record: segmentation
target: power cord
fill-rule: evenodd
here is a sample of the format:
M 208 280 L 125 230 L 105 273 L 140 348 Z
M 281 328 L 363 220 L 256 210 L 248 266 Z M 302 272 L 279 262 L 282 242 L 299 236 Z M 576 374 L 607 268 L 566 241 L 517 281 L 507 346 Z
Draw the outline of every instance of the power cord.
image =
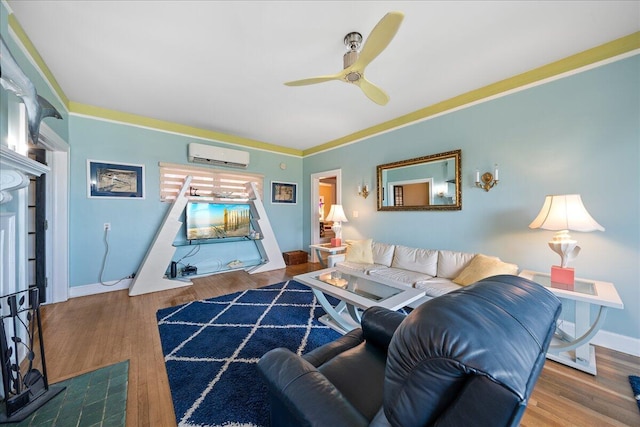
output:
M 131 277 L 124 277 L 111 284 L 105 283 L 103 280 L 103 275 L 105 268 L 107 259 L 109 252 L 109 248 L 108 235 L 109 229 L 105 228 L 104 232 L 104 236 L 103 238 L 105 246 L 105 250 L 100 271 L 99 280 L 101 285 L 109 287 L 114 286 L 126 279 Z
M 183 256 L 177 261 L 176 260 L 176 264 L 180 264 L 185 267 L 187 267 L 191 265 L 182 263 L 182 260 L 196 255 L 200 250 L 201 249 L 201 245 L 197 245 L 188 252 L 188 253 Z

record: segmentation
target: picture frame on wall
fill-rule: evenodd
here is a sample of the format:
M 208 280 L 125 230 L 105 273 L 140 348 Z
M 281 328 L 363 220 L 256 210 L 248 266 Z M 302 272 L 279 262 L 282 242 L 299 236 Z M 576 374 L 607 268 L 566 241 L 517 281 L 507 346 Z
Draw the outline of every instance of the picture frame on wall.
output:
M 89 198 L 144 199 L 144 165 L 87 160 L 87 189 Z
M 281 182 L 271 181 L 271 204 L 297 204 L 297 183 Z

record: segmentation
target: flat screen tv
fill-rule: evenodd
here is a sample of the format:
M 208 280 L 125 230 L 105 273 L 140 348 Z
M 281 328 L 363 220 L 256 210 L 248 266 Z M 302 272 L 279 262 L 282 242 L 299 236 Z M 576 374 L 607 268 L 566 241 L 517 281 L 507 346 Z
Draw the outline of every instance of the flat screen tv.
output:
M 250 235 L 250 206 L 247 204 L 231 204 L 188 202 L 186 209 L 186 228 L 187 240 L 216 239 L 234 237 L 242 237 Z

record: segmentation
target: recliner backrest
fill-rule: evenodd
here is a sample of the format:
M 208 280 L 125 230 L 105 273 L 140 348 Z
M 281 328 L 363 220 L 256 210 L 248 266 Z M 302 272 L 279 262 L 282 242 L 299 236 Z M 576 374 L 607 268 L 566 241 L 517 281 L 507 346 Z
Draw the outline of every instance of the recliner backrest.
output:
M 424 303 L 410 314 L 397 329 L 389 346 L 384 387 L 384 412 L 391 425 L 407 427 L 431 425 L 436 422 L 451 425 L 462 422 L 465 409 L 470 417 L 479 410 L 509 420 L 505 425 L 517 425 L 544 362 L 544 358 L 555 329 L 555 322 L 561 310 L 561 303 L 551 292 L 528 280 L 505 275 L 492 277 Z

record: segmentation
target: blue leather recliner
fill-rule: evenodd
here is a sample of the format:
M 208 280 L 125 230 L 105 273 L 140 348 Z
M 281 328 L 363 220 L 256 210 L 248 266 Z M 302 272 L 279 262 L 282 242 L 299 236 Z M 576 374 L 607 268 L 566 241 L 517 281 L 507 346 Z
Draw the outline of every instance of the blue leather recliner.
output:
M 300 357 L 285 349 L 275 349 L 265 354 L 257 364 L 268 385 L 271 403 L 271 425 L 275 427 L 300 426 L 346 427 L 367 426 L 517 426 L 545 361 L 545 355 L 555 330 L 555 324 L 561 310 L 560 300 L 542 286 L 517 276 L 501 275 L 482 280 L 472 285 L 426 302 L 407 316 L 378 307 L 367 309 L 362 317 L 362 328 L 351 331 L 335 341 L 320 347 Z

